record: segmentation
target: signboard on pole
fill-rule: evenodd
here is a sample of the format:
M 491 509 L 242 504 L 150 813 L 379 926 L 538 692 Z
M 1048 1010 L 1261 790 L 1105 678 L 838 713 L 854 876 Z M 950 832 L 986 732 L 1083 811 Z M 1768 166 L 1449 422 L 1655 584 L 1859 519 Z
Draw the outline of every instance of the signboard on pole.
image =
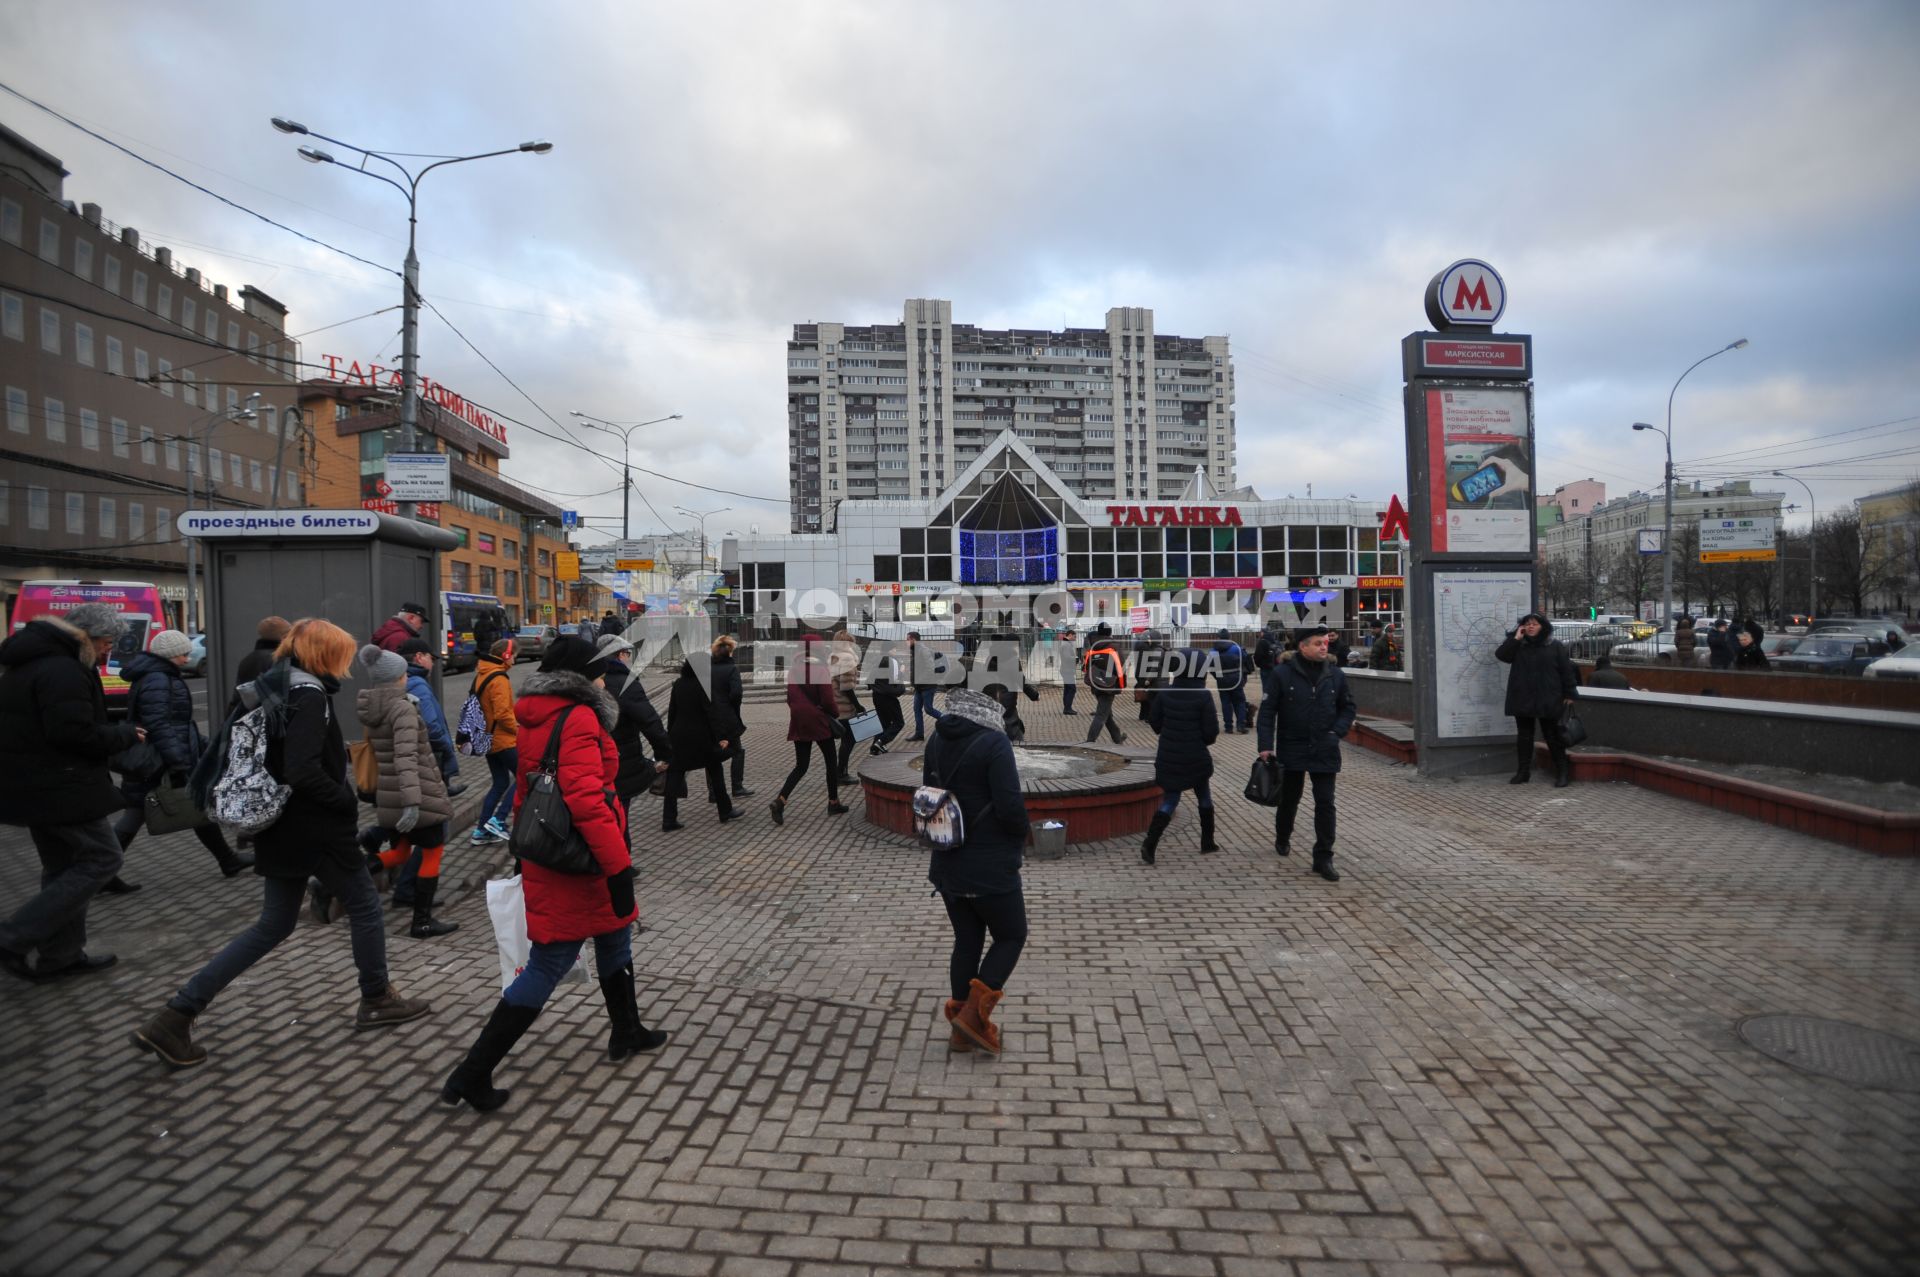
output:
M 615 558 L 614 563 L 615 569 L 622 572 L 641 571 L 653 571 L 656 564 L 654 559 L 648 558 L 631 559 L 623 558 Z
M 577 581 L 581 579 L 581 555 L 574 552 L 556 552 L 554 556 L 556 579 L 564 581 Z
M 418 501 L 443 502 L 451 499 L 450 456 L 440 453 L 403 454 L 394 452 L 385 458 L 385 480 L 388 490 L 382 494 L 396 501 Z
M 1725 519 L 1702 518 L 1699 527 L 1699 562 L 1706 563 L 1757 561 L 1771 562 L 1777 559 L 1775 532 L 1776 519 L 1761 515 L 1760 517 Z
M 1500 387 L 1474 389 L 1433 387 L 1425 390 L 1432 553 L 1438 554 L 1466 552 L 1528 554 L 1531 549 L 1535 521 L 1531 475 L 1532 470 L 1528 396 L 1524 387 Z

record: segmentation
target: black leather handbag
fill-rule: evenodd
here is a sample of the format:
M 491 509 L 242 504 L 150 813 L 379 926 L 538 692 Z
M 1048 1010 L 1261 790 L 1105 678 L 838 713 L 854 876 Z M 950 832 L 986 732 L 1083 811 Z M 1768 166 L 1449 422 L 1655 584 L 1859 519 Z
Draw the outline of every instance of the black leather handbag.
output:
M 580 833 L 574 829 L 572 818 L 558 784 L 559 750 L 566 720 L 577 706 L 568 706 L 554 723 L 536 773 L 531 777 L 526 795 L 518 807 L 509 839 L 510 850 L 517 859 L 558 873 L 602 876 L 602 868 Z
M 1255 758 L 1251 773 L 1244 791 L 1244 797 L 1250 802 L 1261 806 L 1277 807 L 1281 799 L 1282 769 L 1277 761 Z

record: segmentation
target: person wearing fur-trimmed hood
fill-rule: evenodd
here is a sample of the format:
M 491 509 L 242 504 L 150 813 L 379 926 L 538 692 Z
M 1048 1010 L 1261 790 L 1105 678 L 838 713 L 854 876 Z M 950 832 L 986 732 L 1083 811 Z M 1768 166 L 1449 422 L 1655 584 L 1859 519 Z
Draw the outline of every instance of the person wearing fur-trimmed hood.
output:
M 532 1024 L 588 938 L 594 940 L 596 967 L 610 1025 L 609 1058 L 616 1062 L 663 1045 L 669 1034 L 646 1028 L 639 1016 L 631 957 L 631 926 L 638 916 L 625 806 L 615 794 L 620 758 L 611 732 L 618 720 L 617 704 L 603 686 L 605 663 L 594 642 L 568 634 L 549 646 L 536 674 L 525 682 L 515 706 L 519 735 L 518 809 L 555 733 L 559 739 L 557 782 L 573 826 L 598 863 L 599 874 L 566 874 L 524 861 L 522 871 L 530 954 L 526 965 L 500 998 L 477 1040 L 444 1085 L 440 1098 L 451 1105 L 464 1101 L 483 1113 L 505 1104 L 509 1091 L 492 1086 L 492 1073 Z
M 957 687 L 946 694 L 944 712 L 924 753 L 922 784 L 948 790 L 960 806 L 965 836 L 959 848 L 931 850 L 928 879 L 942 896 L 954 936 L 950 960 L 950 997 L 943 1006 L 943 1017 L 950 1026 L 949 1050 L 962 1053 L 978 1047 L 998 1056 L 1002 1037 L 992 1019 L 1028 935 L 1021 876 L 1028 821 L 1013 748 L 1006 734 L 1001 704 L 982 692 Z M 982 951 L 990 933 L 993 946 Z

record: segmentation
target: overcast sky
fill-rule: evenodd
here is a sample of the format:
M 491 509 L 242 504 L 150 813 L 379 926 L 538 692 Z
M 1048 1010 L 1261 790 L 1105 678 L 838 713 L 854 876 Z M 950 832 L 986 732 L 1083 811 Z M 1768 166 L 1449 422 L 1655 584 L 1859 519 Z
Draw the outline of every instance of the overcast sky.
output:
M 1424 321 L 1420 293 L 1432 273 L 1463 255 L 1492 261 L 1510 287 L 1503 329 L 1535 335 L 1542 487 L 1592 475 L 1614 494 L 1659 484 L 1660 439 L 1628 425 L 1663 421 L 1672 381 L 1695 359 L 1743 335 L 1753 343 L 1694 372 L 1674 402 L 1675 454 L 1684 476 L 1806 468 L 1822 511 L 1920 472 L 1920 412 L 1920 10 L 1912 3 L 1612 5 L 946 4 L 187 4 L 14 0 L 0 8 L 0 79 L 229 197 L 323 240 L 396 268 L 405 251 L 405 203 L 393 189 L 298 157 L 272 114 L 367 147 L 464 154 L 546 137 L 556 149 L 439 170 L 422 186 L 422 292 L 541 407 L 530 404 L 429 312 L 422 326 L 422 370 L 471 397 L 549 431 L 574 407 L 621 421 L 684 413 L 636 435 L 636 462 L 677 478 L 778 500 L 769 504 L 646 477 L 642 490 L 660 515 L 730 506 L 707 530 L 785 528 L 784 342 L 794 321 L 897 322 L 904 297 L 951 298 L 956 320 L 990 326 L 1100 326 L 1110 305 L 1151 306 L 1160 332 L 1231 335 L 1239 374 L 1239 478 L 1269 496 L 1405 492 L 1397 343 Z M 397 280 L 234 212 L 2 93 L 0 118 L 64 160 L 68 191 L 233 288 L 252 282 L 288 305 L 298 333 L 395 304 Z M 619 507 L 616 471 L 575 449 L 511 428 L 510 475 L 602 518 Z M 307 336 L 306 353 L 398 361 L 395 312 Z M 636 499 L 636 531 L 663 525 Z

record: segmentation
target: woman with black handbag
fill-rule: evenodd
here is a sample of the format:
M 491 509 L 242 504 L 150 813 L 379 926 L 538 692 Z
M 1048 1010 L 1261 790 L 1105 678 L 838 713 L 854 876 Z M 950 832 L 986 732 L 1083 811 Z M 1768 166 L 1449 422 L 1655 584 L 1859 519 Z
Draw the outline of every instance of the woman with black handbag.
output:
M 535 781 L 558 791 L 571 826 L 570 838 L 582 841 L 592 872 L 571 873 L 542 865 L 521 852 L 530 954 L 524 968 L 500 998 L 477 1040 L 442 1088 L 441 1100 L 456 1105 L 463 1100 L 483 1113 L 505 1104 L 510 1092 L 492 1085 L 493 1071 L 528 1030 L 589 937 L 594 941 L 597 972 L 611 1027 L 608 1055 L 615 1062 L 664 1045 L 669 1034 L 645 1028 L 638 1011 L 631 957 L 631 926 L 638 916 L 625 808 L 615 793 L 620 754 L 611 734 L 619 716 L 617 706 L 602 684 L 605 665 L 592 642 L 569 634 L 552 644 L 516 702 L 520 755 L 514 843 L 518 849 Z
M 159 795 L 154 802 L 192 804 L 187 795 L 187 779 L 206 750 L 206 742 L 194 718 L 192 694 L 182 673 L 192 647 L 186 635 L 178 630 L 163 630 L 154 635 L 146 651 L 134 655 L 121 669 L 128 684 L 129 721 L 147 730 L 147 742 L 126 753 L 133 766 L 123 774 L 121 791 L 127 805 L 113 827 L 123 854 L 148 821 L 149 795 Z M 235 853 L 216 824 L 204 819 L 192 827 L 195 837 L 212 853 L 224 877 L 233 878 L 254 865 L 253 856 Z M 101 891 L 120 895 L 139 889 L 115 876 Z M 182 826 L 176 824 L 159 831 L 172 832 Z
M 1568 743 L 1560 724 L 1578 696 L 1578 680 L 1564 647 L 1552 638 L 1552 622 L 1538 613 L 1528 613 L 1509 631 L 1495 653 L 1496 659 L 1510 666 L 1503 712 L 1515 719 L 1518 768 L 1510 784 L 1526 784 L 1531 778 L 1536 723 L 1546 740 L 1555 773 L 1554 787 L 1567 787 L 1571 778 Z

